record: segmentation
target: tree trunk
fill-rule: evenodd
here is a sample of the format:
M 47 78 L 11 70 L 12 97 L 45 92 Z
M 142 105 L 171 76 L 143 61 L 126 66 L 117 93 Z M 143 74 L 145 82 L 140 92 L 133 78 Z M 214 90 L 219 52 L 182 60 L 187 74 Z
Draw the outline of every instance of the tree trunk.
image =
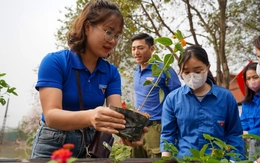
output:
M 222 86 L 226 88 L 229 88 L 229 80 L 230 76 L 229 74 L 229 70 L 225 53 L 225 46 L 226 28 L 226 10 L 227 0 L 218 0 L 219 4 L 220 14 L 219 26 L 220 24 L 219 45 L 219 57 L 223 72 L 223 77 L 221 85 Z

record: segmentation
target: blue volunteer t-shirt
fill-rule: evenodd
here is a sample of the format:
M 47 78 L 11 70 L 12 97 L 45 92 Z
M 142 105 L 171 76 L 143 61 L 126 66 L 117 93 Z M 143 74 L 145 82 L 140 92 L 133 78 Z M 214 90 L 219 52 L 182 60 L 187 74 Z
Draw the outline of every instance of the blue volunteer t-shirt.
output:
M 240 118 L 243 130 L 246 131 L 248 131 L 249 134 L 253 134 L 258 135 L 260 136 L 260 100 L 260 93 L 253 95 L 253 99 L 251 102 L 243 103 L 242 104 L 242 113 Z
M 238 106 L 234 97 L 230 91 L 222 87 L 215 85 L 209 78 L 207 81 L 212 87 L 210 91 L 205 95 L 200 102 L 190 88 L 186 85 L 169 93 L 164 102 L 162 114 L 162 128 L 160 142 L 160 146 L 161 152 L 168 151 L 164 149 L 165 141 L 174 144 L 177 148 L 179 152 L 176 156 L 182 158 L 182 157 L 192 155 L 190 149 L 194 149 L 201 150 L 205 144 L 210 142 L 203 137 L 203 134 L 208 134 L 223 141 L 224 142 L 235 147 L 236 151 L 231 151 L 242 155 L 238 157 L 245 160 L 244 151 L 244 141 L 241 136 L 243 132 L 239 116 Z M 210 144 L 205 153 L 212 153 Z
M 93 109 L 99 106 L 103 106 L 106 98 L 111 95 L 116 94 L 121 95 L 121 82 L 120 75 L 116 67 L 108 62 L 99 57 L 96 68 L 92 73 L 87 69 L 78 55 L 69 50 L 61 50 L 61 51 L 50 53 L 45 56 L 42 61 L 39 68 L 38 75 L 38 81 L 35 87 L 38 91 L 40 87 L 51 87 L 60 89 L 62 92 L 62 106 L 63 110 L 77 111 L 80 110 L 79 100 L 78 93 L 75 70 L 78 70 L 80 78 L 80 83 L 82 91 L 82 96 L 85 110 Z M 42 119 L 45 122 L 43 114 Z
M 150 120 L 161 120 L 161 118 L 163 102 L 165 98 L 171 91 L 176 89 L 180 87 L 182 85 L 181 84 L 177 75 L 173 68 L 170 68 L 168 71 L 170 75 L 169 79 L 164 71 L 162 75 L 161 76 L 157 87 L 154 87 L 146 101 L 145 104 L 140 111 L 148 113 L 151 117 Z M 135 108 L 138 109 L 143 103 L 146 97 L 153 86 L 152 84 L 150 85 L 143 85 L 146 80 L 149 80 L 155 83 L 158 78 L 157 76 L 152 76 L 152 71 L 151 64 L 141 71 L 140 64 L 134 73 L 134 80 L 135 102 Z M 163 91 L 165 96 L 162 102 L 160 102 L 160 96 L 159 91 L 160 87 Z M 163 67 L 163 63 L 158 63 L 161 68 Z

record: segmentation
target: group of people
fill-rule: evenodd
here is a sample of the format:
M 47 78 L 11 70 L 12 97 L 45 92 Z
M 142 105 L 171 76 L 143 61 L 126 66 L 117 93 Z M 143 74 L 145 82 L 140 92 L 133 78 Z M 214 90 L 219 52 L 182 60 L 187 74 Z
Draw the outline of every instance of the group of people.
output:
M 121 81 L 119 72 L 115 66 L 104 60 L 120 41 L 124 23 L 123 17 L 118 7 L 113 3 L 106 0 L 97 0 L 87 4 L 73 23 L 67 37 L 68 44 L 70 49 L 47 54 L 43 59 L 39 67 L 37 83 L 35 87 L 39 92 L 42 109 L 41 125 L 37 131 L 32 149 L 31 158 L 50 158 L 53 151 L 61 148 L 63 144 L 72 143 L 76 146 L 72 149 L 73 157 L 85 158 L 87 152 L 84 146 L 83 134 L 81 129 L 91 127 L 99 131 L 118 135 L 118 129 L 124 129 L 126 122 L 123 115 L 109 108 L 109 104 L 120 107 L 122 106 L 121 95 Z M 203 134 L 208 134 L 220 139 L 236 148 L 235 152 L 239 154 L 241 159 L 245 159 L 243 138 L 241 136 L 243 132 L 260 134 L 256 128 L 256 121 L 260 127 L 260 118 L 256 117 L 259 102 L 255 102 L 260 90 L 260 79 L 257 74 L 259 67 L 255 64 L 250 65 L 244 72 L 244 78 L 247 88 L 247 94 L 243 104 L 243 112 L 240 120 L 237 102 L 230 91 L 217 85 L 210 70 L 210 64 L 207 53 L 201 46 L 189 46 L 185 50 L 183 59 L 178 63 L 179 69 L 179 74 L 185 85 L 181 85 L 179 78 L 174 69 L 169 70 L 170 78 L 164 72 L 159 80 L 158 87 L 154 87 L 147 100 L 140 111 L 148 113 L 151 117 L 147 127 L 143 127 L 144 133 L 140 140 L 135 142 L 127 140 L 121 140 L 124 144 L 132 147 L 131 158 L 158 158 L 164 156 L 170 156 L 171 152 L 164 149 L 165 141 L 174 144 L 179 151 L 177 157 L 182 157 L 186 155 L 191 155 L 189 148 L 201 149 L 207 141 L 203 138 Z M 132 54 L 138 64 L 134 77 L 135 107 L 139 108 L 153 85 L 142 86 L 145 80 L 156 81 L 158 77 L 152 75 L 151 64 L 147 63 L 154 51 L 154 38 L 147 34 L 141 33 L 131 37 L 132 49 Z M 84 110 L 80 110 L 80 106 L 76 74 L 79 74 Z M 163 89 L 165 96 L 163 102 L 159 102 L 159 89 Z M 259 47 L 260 43 L 260 37 L 254 44 L 257 50 L 257 55 L 260 59 Z M 88 137 L 88 143 L 92 142 L 91 133 L 87 133 Z

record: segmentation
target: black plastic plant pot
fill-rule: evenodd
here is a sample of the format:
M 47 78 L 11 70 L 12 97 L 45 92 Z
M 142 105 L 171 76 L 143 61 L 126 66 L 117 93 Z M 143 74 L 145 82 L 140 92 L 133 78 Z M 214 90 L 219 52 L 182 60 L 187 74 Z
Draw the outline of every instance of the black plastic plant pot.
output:
M 126 122 L 125 129 L 118 129 L 119 133 L 118 136 L 124 139 L 126 139 L 130 141 L 139 141 L 143 133 L 143 128 L 148 125 L 149 119 L 141 113 L 140 112 L 128 109 L 121 108 L 113 106 L 110 105 L 109 107 L 114 110 L 124 115 L 125 117 Z

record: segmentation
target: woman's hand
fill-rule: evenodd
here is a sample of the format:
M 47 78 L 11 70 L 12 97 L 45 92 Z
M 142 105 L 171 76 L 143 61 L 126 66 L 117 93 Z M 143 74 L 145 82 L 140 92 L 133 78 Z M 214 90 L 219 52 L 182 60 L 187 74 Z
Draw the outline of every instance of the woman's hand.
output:
M 122 143 L 125 145 L 129 146 L 134 147 L 138 146 L 143 145 L 143 140 L 144 134 L 148 132 L 148 127 L 144 127 L 143 129 L 143 133 L 139 141 L 137 141 L 133 142 L 125 139 L 122 139 Z
M 116 129 L 123 129 L 125 128 L 125 124 L 126 122 L 123 115 L 107 107 L 97 107 L 97 108 L 92 110 L 91 122 L 92 126 L 97 130 L 103 132 L 111 133 L 114 134 L 118 134 L 118 130 Z

